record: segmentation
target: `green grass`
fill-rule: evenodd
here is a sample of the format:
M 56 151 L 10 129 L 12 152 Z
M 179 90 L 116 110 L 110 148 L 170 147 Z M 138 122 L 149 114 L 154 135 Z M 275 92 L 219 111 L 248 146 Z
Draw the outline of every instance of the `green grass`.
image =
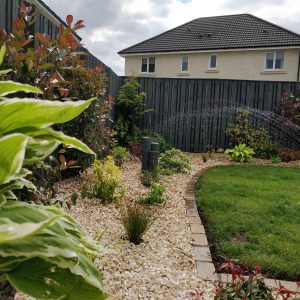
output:
M 291 168 L 247 165 L 227 166 L 217 167 L 206 172 L 203 177 L 199 180 L 197 189 L 200 211 L 205 221 L 209 240 L 212 245 L 213 253 L 232 257 L 242 262 L 247 261 L 253 266 L 258 263 L 268 276 L 276 277 L 281 279 L 300 280 L 300 168 Z

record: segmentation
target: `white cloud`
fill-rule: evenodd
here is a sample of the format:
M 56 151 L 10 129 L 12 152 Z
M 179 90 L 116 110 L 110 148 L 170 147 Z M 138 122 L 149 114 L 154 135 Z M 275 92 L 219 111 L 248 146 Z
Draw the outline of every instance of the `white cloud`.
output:
M 257 16 L 297 32 L 300 32 L 300 0 L 212 0 L 208 1 L 200 0 L 112 0 L 108 1 L 102 0 L 44 0 L 59 16 L 63 18 L 68 14 L 73 14 L 76 19 L 84 19 L 87 26 L 87 28 L 78 33 L 82 38 L 85 45 L 92 53 L 109 66 L 116 72 L 121 75 L 124 73 L 124 61 L 116 52 L 172 28 L 199 17 L 211 16 L 240 13 L 251 13 Z

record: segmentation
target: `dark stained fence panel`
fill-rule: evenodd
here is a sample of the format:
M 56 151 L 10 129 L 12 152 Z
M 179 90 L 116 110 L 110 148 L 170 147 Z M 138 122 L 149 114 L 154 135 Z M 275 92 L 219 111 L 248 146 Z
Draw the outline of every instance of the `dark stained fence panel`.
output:
M 260 81 L 213 79 L 187 79 L 165 78 L 137 78 L 141 85 L 141 90 L 147 94 L 146 103 L 147 108 L 153 108 L 154 112 L 145 115 L 141 123 L 142 127 L 151 131 L 156 131 L 162 134 L 172 146 L 179 148 L 185 151 L 198 152 L 207 150 L 207 146 L 211 145 L 216 148 L 227 147 L 229 143 L 225 133 L 227 127 L 234 121 L 235 109 L 241 106 L 250 110 L 250 120 L 252 125 L 258 127 L 265 126 L 274 140 L 286 140 L 281 136 L 287 136 L 285 145 L 294 148 L 300 148 L 300 141 L 295 137 L 300 137 L 300 128 L 290 135 L 274 120 L 267 124 L 268 114 L 273 112 L 280 106 L 280 97 L 284 91 L 295 90 L 299 89 L 299 83 L 295 82 Z M 125 76 L 118 80 L 120 87 L 124 82 Z

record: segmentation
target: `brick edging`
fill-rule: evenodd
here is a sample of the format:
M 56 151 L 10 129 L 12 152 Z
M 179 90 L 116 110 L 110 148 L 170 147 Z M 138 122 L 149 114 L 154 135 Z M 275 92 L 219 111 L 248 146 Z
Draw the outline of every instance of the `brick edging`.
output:
M 201 176 L 208 170 L 214 167 L 206 167 L 201 170 L 195 173 L 187 184 L 184 199 L 185 200 L 186 214 L 187 219 L 191 232 L 193 252 L 196 264 L 197 277 L 203 280 L 216 281 L 220 281 L 227 282 L 229 277 L 227 274 L 222 273 L 214 274 L 215 268 L 214 264 L 213 264 L 210 250 L 205 230 L 200 217 L 198 213 L 196 201 L 196 185 Z M 276 280 L 267 278 L 265 281 L 269 286 L 274 287 L 278 287 L 277 283 L 280 282 L 286 288 L 290 290 L 297 291 L 297 286 L 296 282 Z

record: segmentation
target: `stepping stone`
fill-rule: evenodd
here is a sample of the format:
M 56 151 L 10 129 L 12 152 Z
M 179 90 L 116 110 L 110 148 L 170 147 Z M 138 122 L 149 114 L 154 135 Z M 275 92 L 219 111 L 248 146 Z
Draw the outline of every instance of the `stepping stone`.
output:
M 213 274 L 215 270 L 213 263 L 209 262 L 202 262 L 196 261 L 197 274 L 200 279 L 205 280 L 217 280 L 217 276 Z

